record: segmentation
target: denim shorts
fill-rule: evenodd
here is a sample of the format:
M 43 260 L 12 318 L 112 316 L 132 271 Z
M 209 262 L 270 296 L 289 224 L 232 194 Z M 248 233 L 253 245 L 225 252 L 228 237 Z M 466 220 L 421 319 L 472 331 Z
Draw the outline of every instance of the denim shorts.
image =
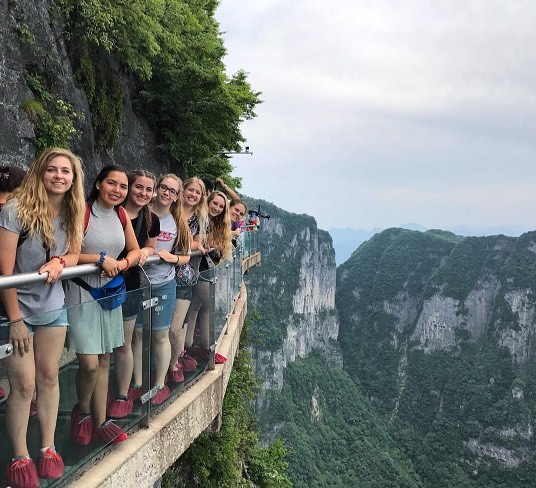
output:
M 170 328 L 176 297 L 176 282 L 174 278 L 173 279 L 157 285 L 152 285 L 152 298 L 158 298 L 158 304 L 151 308 L 151 312 L 152 330 L 165 330 Z M 143 311 L 139 311 L 136 321 L 136 328 L 140 328 L 143 327 Z
M 64 307 L 59 311 L 60 313 L 58 317 L 47 323 L 39 323 L 39 316 L 33 316 L 31 321 L 35 324 L 30 324 L 25 320 L 23 320 L 29 331 L 30 335 L 33 335 L 35 331 L 34 327 L 68 327 L 69 323 L 67 313 L 67 309 Z M 0 325 L 0 343 L 5 342 L 9 340 L 9 327 L 11 323 L 7 322 Z M 45 322 L 50 315 L 46 313 L 42 315 Z M 54 315 L 56 315 L 58 311 L 54 311 Z
M 142 289 L 135 289 L 127 292 L 126 299 L 122 305 L 123 321 L 135 319 L 140 311 L 141 307 L 141 303 L 143 296 Z

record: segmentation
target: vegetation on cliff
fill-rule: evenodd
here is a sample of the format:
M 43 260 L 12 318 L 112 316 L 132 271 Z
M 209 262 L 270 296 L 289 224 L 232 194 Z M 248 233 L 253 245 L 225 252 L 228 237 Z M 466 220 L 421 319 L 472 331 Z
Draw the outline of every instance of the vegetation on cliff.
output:
M 265 448 L 259 445 L 259 435 L 255 416 L 252 410 L 252 403 L 257 387 L 252 365 L 251 356 L 247 349 L 249 342 L 249 327 L 246 321 L 242 332 L 239 352 L 235 358 L 232 371 L 223 404 L 222 425 L 218 432 L 202 434 L 164 475 L 162 486 L 166 488 L 220 488 L 224 487 L 237 488 L 257 487 L 262 488 L 288 488 L 292 486 L 287 474 L 286 448 L 282 440 L 276 440 Z
M 526 487 L 535 485 L 532 421 L 536 414 L 536 382 L 534 378 L 536 363 L 530 337 L 534 333 L 531 312 L 535 307 L 536 232 L 530 232 L 518 238 L 496 236 L 463 238 L 436 231 L 418 232 L 400 229 L 388 229 L 361 245 L 346 263 L 338 267 L 336 300 L 340 321 L 340 341 L 343 353 L 345 371 L 360 385 L 373 406 L 388 422 L 390 435 L 410 460 L 425 487 Z M 424 349 L 417 327 L 425 305 L 431 298 L 437 301 L 426 334 L 432 334 L 435 347 Z M 523 316 L 513 310 L 512 296 L 521 296 Z M 504 336 L 520 342 L 516 348 L 505 347 Z M 449 310 L 443 312 L 442 307 L 454 307 L 452 318 L 448 319 Z M 454 339 L 443 342 L 450 329 L 454 332 Z
M 359 384 L 346 373 L 332 368 L 323 356 L 318 352 L 287 366 L 284 375 L 284 386 L 281 392 L 273 394 L 269 409 L 263 412 L 262 419 L 267 432 L 275 427 L 278 437 L 285 438 L 289 451 L 289 475 L 295 488 L 400 487 L 422 487 L 421 482 L 408 458 L 398 448 L 395 441 L 391 438 L 383 421 L 365 397 Z
M 240 179 L 229 176 L 233 168 L 223 153 L 240 150 L 240 143 L 244 141 L 240 127 L 243 121 L 255 117 L 254 107 L 260 102 L 260 93 L 252 89 L 243 70 L 228 77 L 223 60 L 225 49 L 214 14 L 219 3 L 215 0 L 132 0 L 127 2 L 107 0 L 50 0 L 50 14 L 57 27 L 58 41 L 65 42 L 75 77 L 87 96 L 97 153 L 111 149 L 117 140 L 123 120 L 125 97 L 130 95 L 140 116 L 148 121 L 155 135 L 158 147 L 166 153 L 172 163 L 172 169 L 183 176 L 200 175 L 224 176 L 229 183 L 239 187 Z M 46 141 L 42 136 L 46 113 L 58 123 L 75 122 L 76 117 L 57 112 L 56 105 L 36 98 L 45 111 L 34 112 L 31 118 L 39 132 L 37 139 L 38 150 Z M 38 70 L 50 83 L 47 88 L 53 92 L 55 68 L 64 61 L 54 59 L 33 43 L 33 55 L 40 60 Z M 35 40 L 27 24 L 17 24 L 16 32 L 21 42 L 29 45 Z M 72 140 L 73 133 L 52 141 L 66 147 Z

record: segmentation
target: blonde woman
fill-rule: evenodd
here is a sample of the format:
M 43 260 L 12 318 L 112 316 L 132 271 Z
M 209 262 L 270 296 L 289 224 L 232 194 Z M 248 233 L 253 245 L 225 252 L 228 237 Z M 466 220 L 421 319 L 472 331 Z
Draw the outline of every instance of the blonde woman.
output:
M 185 319 L 187 324 L 186 345 L 187 351 L 189 348 L 192 356 L 207 357 L 209 348 L 209 321 L 208 310 L 209 284 L 205 281 L 201 280 L 193 287 L 192 301 Z M 219 191 L 214 191 L 208 196 L 209 231 L 207 241 L 208 248 L 213 249 L 212 256 L 216 263 L 223 259 L 232 259 L 231 226 L 229 211 L 229 204 L 225 194 Z M 196 328 L 200 330 L 199 347 L 193 349 L 193 336 Z M 207 260 L 202 258 L 200 268 L 200 272 L 208 269 Z M 225 362 L 227 359 L 217 353 L 215 362 Z
M 158 306 L 151 310 L 152 328 L 152 339 L 155 373 L 154 386 L 158 387 L 158 392 L 151 400 L 152 405 L 158 405 L 164 402 L 170 395 L 170 391 L 165 382 L 171 358 L 171 348 L 169 333 L 176 296 L 175 266 L 189 263 L 190 235 L 186 221 L 183 217 L 180 201 L 180 194 L 182 190 L 182 181 L 175 174 L 165 174 L 158 182 L 155 201 L 151 209 L 158 217 L 160 221 L 160 233 L 157 238 L 156 253 L 163 260 L 158 263 L 145 266 L 144 269 L 147 274 L 152 285 L 152 297 L 158 297 Z M 141 313 L 136 326 L 141 328 Z
M 184 381 L 184 373 L 196 371 L 197 361 L 185 353 L 186 326 L 185 319 L 192 297 L 192 286 L 184 286 L 178 282 L 176 300 L 170 329 L 171 357 L 169 371 L 171 379 L 176 383 Z M 207 222 L 208 218 L 204 184 L 201 179 L 194 177 L 184 181 L 182 196 L 182 213 L 187 222 L 192 239 L 191 250 L 204 250 L 202 243 L 206 241 Z M 198 273 L 199 263 L 199 258 L 195 258 L 190 261 L 194 272 Z
M 8 484 L 14 488 L 39 486 L 39 477 L 47 479 L 62 477 L 64 468 L 62 458 L 55 450 L 54 438 L 59 401 L 58 371 L 68 323 L 61 278 L 64 267 L 77 264 L 81 247 L 84 212 L 83 174 L 80 160 L 70 151 L 53 147 L 44 151 L 34 162 L 21 186 L 11 195 L 0 215 L 0 275 L 29 272 L 47 273 L 45 284 L 24 285 L 17 288 L 0 291 L 0 340 L 10 340 L 15 352 L 4 362 L 10 383 L 10 393 L 6 410 L 6 425 L 13 449 L 13 458 L 7 470 Z M 30 405 L 35 387 L 37 391 L 37 409 L 40 426 L 42 447 L 36 466 L 29 456 L 26 440 Z

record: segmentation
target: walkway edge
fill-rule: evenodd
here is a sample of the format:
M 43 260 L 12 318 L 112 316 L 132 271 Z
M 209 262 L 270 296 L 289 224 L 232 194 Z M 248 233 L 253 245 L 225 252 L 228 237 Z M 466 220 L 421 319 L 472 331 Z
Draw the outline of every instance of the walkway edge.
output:
M 151 419 L 151 426 L 147 429 L 142 429 L 130 435 L 128 440 L 118 445 L 79 478 L 73 481 L 69 486 L 79 488 L 124 486 L 146 488 L 150 488 L 204 430 L 217 430 L 221 424 L 222 404 L 240 339 L 242 329 L 247 310 L 247 290 L 242 282 L 241 290 L 233 311 L 228 320 L 225 331 L 218 342 L 217 352 L 227 357 L 227 362 L 215 366 L 215 370 L 206 372 L 193 386 L 183 393 L 163 411 Z

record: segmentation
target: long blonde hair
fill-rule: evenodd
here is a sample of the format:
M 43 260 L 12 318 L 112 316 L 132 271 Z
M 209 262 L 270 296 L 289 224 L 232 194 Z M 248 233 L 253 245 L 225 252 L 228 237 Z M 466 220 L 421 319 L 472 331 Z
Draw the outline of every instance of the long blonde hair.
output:
M 224 258 L 229 260 L 232 259 L 231 226 L 229 207 L 229 203 L 225 194 L 220 191 L 213 191 L 208 198 L 208 204 L 217 196 L 221 197 L 225 203 L 223 211 L 217 217 L 210 217 L 210 243 Z
M 199 224 L 199 237 L 201 243 L 205 243 L 207 235 L 206 234 L 208 226 L 208 209 L 206 193 L 206 188 L 204 182 L 200 178 L 196 177 L 191 177 L 183 183 L 183 189 L 185 189 L 192 184 L 199 184 L 202 193 L 200 201 L 192 208 L 198 220 Z
M 70 251 L 77 251 L 82 243 L 83 235 L 83 226 L 85 207 L 83 181 L 84 177 L 81 160 L 69 150 L 55 147 L 47 149 L 34 161 L 20 187 L 11 194 L 9 199 L 16 199 L 18 214 L 22 227 L 32 236 L 42 236 L 44 246 L 50 249 L 55 245 L 55 231 L 52 212 L 46 190 L 43 184 L 43 177 L 51 160 L 60 156 L 66 157 L 70 161 L 73 173 L 72 187 L 64 194 L 61 204 L 61 213 L 63 217 L 62 227 L 67 235 L 67 244 Z
M 191 248 L 191 236 L 187 222 L 183 214 L 181 201 L 182 181 L 178 176 L 173 173 L 169 173 L 162 176 L 159 180 L 157 187 L 166 178 L 172 179 L 178 182 L 179 188 L 179 194 L 177 200 L 171 204 L 170 211 L 175 221 L 177 228 L 177 237 L 174 250 L 181 254 L 187 254 Z

